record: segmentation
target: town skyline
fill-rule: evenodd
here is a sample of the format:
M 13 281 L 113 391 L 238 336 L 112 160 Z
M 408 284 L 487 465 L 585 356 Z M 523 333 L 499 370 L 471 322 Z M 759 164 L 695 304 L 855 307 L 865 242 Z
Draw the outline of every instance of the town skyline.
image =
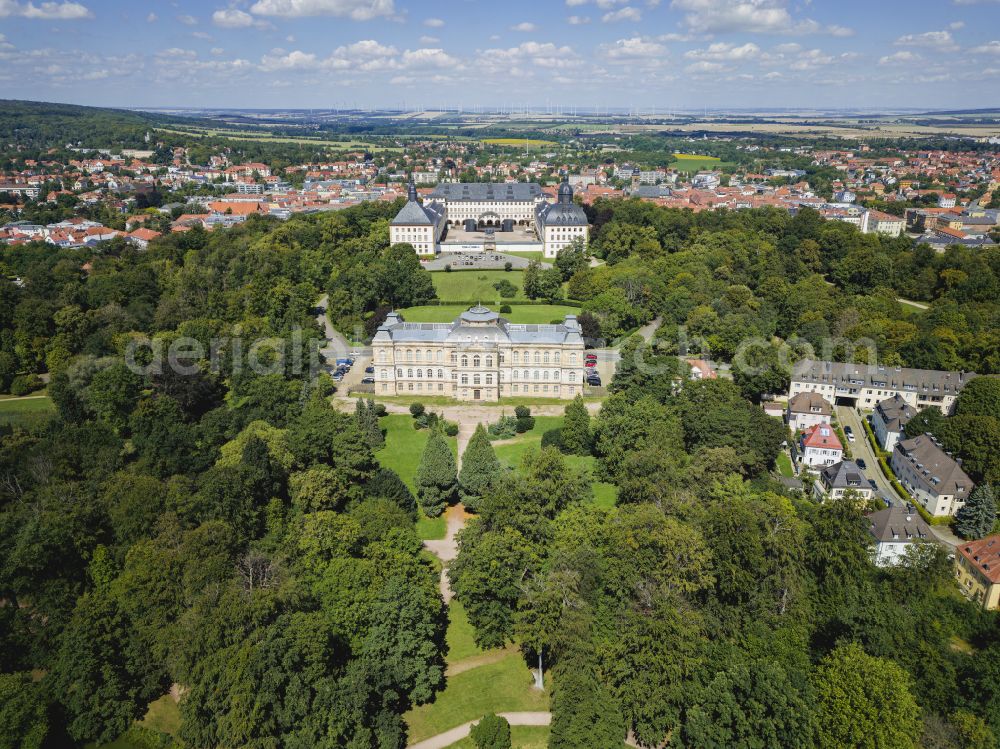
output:
M 0 1 L 0 56 L 6 64 L 0 82 L 3 97 L 122 107 L 357 108 L 432 110 L 444 107 L 547 107 L 679 110 L 725 108 L 916 109 L 976 108 L 1000 95 L 1000 3 L 965 0 L 928 4 L 917 15 L 903 2 L 818 4 L 763 0 L 564 0 L 543 5 L 514 1 L 498 16 L 486 2 L 470 1 L 447 7 L 404 0 L 262 0 L 202 5 L 186 0 L 166 4 L 95 0 L 43 2 Z

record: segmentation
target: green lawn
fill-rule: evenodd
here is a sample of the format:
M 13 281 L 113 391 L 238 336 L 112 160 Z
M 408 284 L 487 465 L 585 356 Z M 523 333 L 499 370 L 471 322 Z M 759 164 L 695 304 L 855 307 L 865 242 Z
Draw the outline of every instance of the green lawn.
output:
M 170 694 L 163 696 L 151 703 L 145 716 L 137 725 L 174 736 L 180 731 L 181 717 L 179 706 Z M 135 739 L 127 733 L 114 741 L 107 744 L 100 745 L 97 749 L 147 749 L 148 744 L 140 740 Z M 87 748 L 92 749 L 98 745 L 88 743 Z
M 719 158 L 705 155 L 681 154 L 674 154 L 677 160 L 669 165 L 670 168 L 683 172 L 695 172 L 705 170 L 712 170 L 721 168 L 725 166 L 730 166 L 732 162 L 723 162 Z
M 524 300 L 523 285 L 523 271 L 483 270 L 452 271 L 451 272 L 439 271 L 432 273 L 432 279 L 439 299 L 443 301 L 477 301 L 495 308 L 505 302 L 493 285 L 505 279 L 517 287 L 517 295 L 512 299 Z
M 380 425 L 386 433 L 386 446 L 375 454 L 379 464 L 396 472 L 412 492 L 416 493 L 416 475 L 424 448 L 429 435 L 429 430 L 417 430 L 413 428 L 413 418 L 407 414 L 390 414 L 380 418 Z M 446 531 L 446 522 L 443 515 L 436 518 L 428 518 L 421 512 L 416 525 L 417 534 L 423 540 L 444 538 Z M 454 452 L 458 452 L 455 438 L 447 438 Z
M 446 636 L 448 647 L 447 663 L 454 663 L 470 657 L 481 655 L 485 652 L 476 645 L 474 639 L 474 630 L 468 619 L 466 612 L 457 599 L 453 599 L 448 605 L 449 617 L 449 625 Z
M 518 467 L 524 454 L 529 450 L 540 450 L 542 436 L 547 431 L 562 426 L 563 416 L 540 416 L 535 418 L 535 425 L 533 429 L 503 444 L 496 445 L 495 451 L 501 462 L 513 468 Z M 617 494 L 616 486 L 608 483 L 594 481 L 593 486 L 595 504 L 604 508 L 609 508 L 615 505 Z M 564 455 L 566 463 L 572 467 L 584 469 L 592 475 L 596 468 L 596 459 L 592 456 Z
M 410 711 L 404 716 L 409 727 L 409 742 L 413 743 L 431 737 L 469 721 L 478 719 L 488 712 L 523 711 L 548 711 L 548 691 L 539 692 L 533 688 L 533 676 L 519 653 L 513 653 L 496 662 L 481 666 L 450 677 L 444 691 L 438 694 L 434 703 L 420 706 Z
M 51 415 L 55 413 L 55 407 L 50 397 L 27 397 L 25 398 L 8 398 L 0 400 L 0 424 L 8 424 L 25 427 L 43 423 Z
M 790 478 L 794 476 L 794 470 L 789 456 L 785 452 L 780 452 L 777 457 L 776 461 L 777 467 L 781 476 Z
M 504 313 L 504 317 L 513 323 L 537 324 L 561 321 L 568 314 L 579 314 L 579 307 L 565 305 L 512 305 L 512 313 Z M 468 307 L 464 305 L 442 305 L 440 306 L 418 306 L 400 310 L 405 320 L 412 322 L 451 322 Z
M 511 726 L 511 749 L 547 749 L 550 731 L 549 726 Z M 451 745 L 445 749 L 477 749 L 470 736 L 458 742 Z

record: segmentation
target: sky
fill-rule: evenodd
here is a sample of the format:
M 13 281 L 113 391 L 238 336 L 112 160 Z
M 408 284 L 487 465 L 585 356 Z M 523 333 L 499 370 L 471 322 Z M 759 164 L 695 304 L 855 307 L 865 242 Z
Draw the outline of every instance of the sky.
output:
M 816 108 L 820 109 L 969 108 L 1000 106 L 1000 0 L 448 0 L 0 0 L 0 97 L 123 107 L 340 108 L 541 107 L 612 107 L 660 111 L 708 108 Z

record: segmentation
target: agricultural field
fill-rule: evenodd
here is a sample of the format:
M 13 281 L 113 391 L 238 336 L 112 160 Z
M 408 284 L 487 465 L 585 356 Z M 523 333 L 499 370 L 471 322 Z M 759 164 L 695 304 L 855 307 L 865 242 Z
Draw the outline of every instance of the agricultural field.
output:
M 154 128 L 159 131 L 187 135 L 197 137 L 213 137 L 256 142 L 285 143 L 321 146 L 336 150 L 363 150 L 371 152 L 399 152 L 401 148 L 357 141 L 340 141 L 307 137 L 279 136 L 264 132 L 253 132 L 236 130 L 198 128 L 193 127 L 184 129 Z
M 512 305 L 512 312 L 502 315 L 511 322 L 519 324 L 544 324 L 560 321 L 568 314 L 579 314 L 579 307 L 574 306 L 545 304 L 537 305 L 525 305 Z M 460 314 L 467 309 L 467 305 L 445 305 L 435 306 L 417 306 L 399 310 L 405 320 L 412 322 L 451 322 Z
M 488 139 L 484 139 L 483 143 L 487 145 L 493 145 L 517 147 L 538 148 L 548 148 L 560 146 L 558 142 L 538 139 L 502 138 L 492 138 Z
M 443 301 L 478 301 L 487 305 L 495 306 L 511 299 L 524 300 L 523 283 L 523 271 L 483 270 L 445 272 L 437 271 L 431 275 L 439 299 Z M 502 298 L 493 285 L 505 279 L 518 288 L 515 296 L 507 299 Z

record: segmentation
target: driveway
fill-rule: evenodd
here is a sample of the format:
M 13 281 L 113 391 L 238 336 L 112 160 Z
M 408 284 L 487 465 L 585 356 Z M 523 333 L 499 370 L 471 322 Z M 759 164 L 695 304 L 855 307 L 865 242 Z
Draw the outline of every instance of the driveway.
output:
M 472 728 L 478 721 L 478 719 L 461 725 L 425 740 L 409 745 L 407 749 L 444 749 L 469 736 Z M 548 726 L 551 722 L 551 712 L 503 712 L 498 714 L 505 718 L 511 726 Z
M 849 443 L 851 451 L 855 459 L 861 458 L 866 462 L 866 467 L 863 471 L 866 477 L 875 481 L 878 492 L 882 497 L 890 500 L 893 505 L 901 505 L 902 501 L 880 469 L 878 459 L 867 438 L 862 419 L 854 408 L 843 406 L 837 406 L 836 411 L 838 419 L 842 427 L 850 426 L 855 436 L 854 442 Z
M 326 360 L 325 368 L 331 375 L 336 368 L 336 359 L 348 357 L 352 352 L 356 352 L 355 362 L 351 369 L 337 386 L 338 393 L 346 395 L 350 387 L 358 385 L 365 376 L 364 369 L 371 364 L 371 347 L 359 347 L 351 348 L 347 340 L 332 324 L 327 314 L 327 306 L 328 298 L 325 294 L 318 299 L 316 319 L 319 325 L 323 328 L 327 341 L 326 345 L 319 350 Z

